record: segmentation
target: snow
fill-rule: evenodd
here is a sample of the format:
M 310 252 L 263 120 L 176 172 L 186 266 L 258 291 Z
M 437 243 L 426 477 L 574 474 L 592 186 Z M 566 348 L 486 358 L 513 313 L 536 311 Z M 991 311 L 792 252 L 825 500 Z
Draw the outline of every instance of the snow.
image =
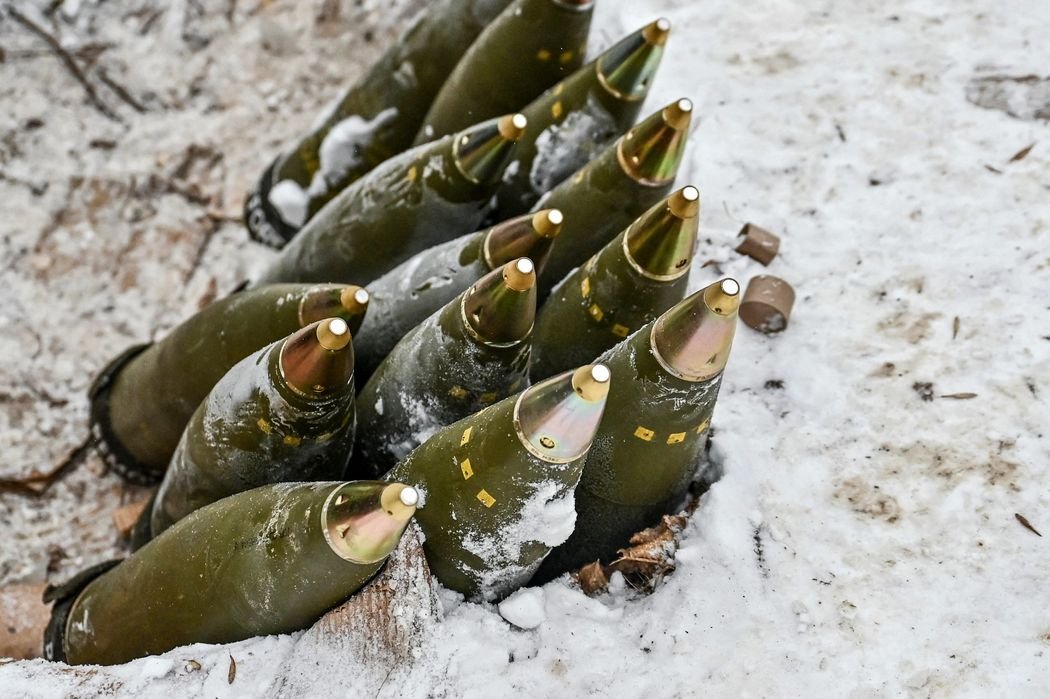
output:
M 544 601 L 544 588 L 523 588 L 498 604 L 498 610 L 501 616 L 510 623 L 519 628 L 525 630 L 536 628 L 546 620 Z
M 308 192 L 311 197 L 323 196 L 328 190 L 330 183 L 341 181 L 349 171 L 359 166 L 361 159 L 361 147 L 369 142 L 373 133 L 382 128 L 397 118 L 398 111 L 394 107 L 380 111 L 372 120 L 366 120 L 356 115 L 352 115 L 334 125 L 323 140 L 319 149 L 320 168 L 311 181 Z
M 305 221 L 307 213 L 309 196 L 305 190 L 292 180 L 282 180 L 273 185 L 268 195 L 269 201 L 276 209 L 283 220 L 292 225 L 298 227 L 302 225 Z
M 740 327 L 714 418 L 713 457 L 722 473 L 684 531 L 676 569 L 651 596 L 641 598 L 617 575 L 606 595 L 590 599 L 562 579 L 542 588 L 544 621 L 529 631 L 509 625 L 495 606 L 445 599 L 446 613 L 399 684 L 369 686 L 368 696 L 565 696 L 613 692 L 625 696 L 1041 697 L 1050 685 L 1050 619 L 1046 615 L 1047 542 L 1018 524 L 1018 512 L 1047 535 L 1050 397 L 1048 210 L 1050 125 L 1035 118 L 1046 106 L 1045 83 L 989 82 L 991 76 L 1046 75 L 1050 6 L 1040 0 L 876 3 L 682 2 L 597 3 L 593 50 L 659 15 L 675 25 L 645 112 L 685 95 L 694 99 L 700 119 L 678 181 L 699 186 L 704 203 L 693 290 L 727 273 L 742 281 L 766 271 L 792 282 L 798 296 L 788 329 L 768 337 Z M 231 213 L 278 149 L 310 123 L 348 76 L 361 70 L 393 33 L 390 21 L 345 16 L 346 29 L 327 35 L 315 30 L 314 5 L 277 2 L 239 8 L 231 25 L 214 9 L 190 29 L 211 39 L 196 51 L 182 37 L 182 19 L 174 6 L 144 35 L 110 3 L 80 3 L 76 30 L 86 42 L 90 16 L 108 12 L 92 39 L 115 43 L 99 59 L 149 107 L 142 115 L 100 90 L 128 123 L 123 127 L 96 112 L 57 61 L 39 53 L 45 46 L 11 21 L 0 25 L 6 60 L 0 66 L 0 194 L 7 212 L 0 229 L 5 304 L 0 305 L 0 432 L 6 477 L 45 468 L 82 438 L 86 387 L 95 371 L 125 346 L 162 332 L 193 310 L 212 279 L 225 291 L 267 258 L 234 223 L 209 228 L 203 207 L 176 193 L 148 188 L 151 174 L 167 177 L 192 142 L 223 153 L 220 165 L 194 167 L 186 178 L 216 198 L 208 205 Z M 292 634 L 220 646 L 193 646 L 118 667 L 71 669 L 37 660 L 0 665 L 3 695 L 37 697 L 100 694 L 131 697 L 276 695 L 289 671 L 302 673 L 315 695 L 357 678 L 338 658 L 295 659 Z M 108 515 L 136 494 L 92 458 L 39 500 L 0 496 L 0 580 L 60 580 L 117 552 Z M 745 220 L 782 236 L 781 252 L 768 269 L 731 251 Z M 293 35 L 294 53 L 262 40 L 262 21 Z M 266 102 L 281 89 L 291 93 L 274 112 Z M 115 148 L 84 147 L 93 139 L 115 140 Z M 227 682 L 231 654 L 237 661 L 236 681 Z M 933 383 L 925 401 L 914 385 Z M 1009 158 L 1035 142 L 1025 159 Z

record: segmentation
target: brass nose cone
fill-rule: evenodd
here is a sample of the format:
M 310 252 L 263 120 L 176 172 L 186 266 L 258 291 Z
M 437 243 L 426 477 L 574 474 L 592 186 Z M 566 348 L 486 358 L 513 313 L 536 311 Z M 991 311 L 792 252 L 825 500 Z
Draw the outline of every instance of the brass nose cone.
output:
M 516 217 L 495 225 L 486 232 L 483 244 L 483 255 L 489 269 L 496 269 L 515 259 L 526 257 L 531 259 L 538 274 L 549 257 L 554 238 L 560 233 L 563 220 L 561 212 L 556 209 L 549 209 Z
M 718 375 L 725 367 L 734 337 L 741 289 L 735 279 L 728 278 L 716 282 L 688 297 L 664 313 L 653 323 L 650 341 L 653 354 L 666 371 L 679 378 L 694 382 L 709 379 Z
M 600 83 L 609 94 L 624 101 L 636 101 L 644 99 L 648 92 L 663 55 L 665 42 L 670 31 L 670 22 L 665 19 L 659 19 L 626 37 L 599 56 L 595 63 L 596 75 Z
M 683 156 L 692 112 L 692 103 L 686 99 L 680 99 L 637 125 L 621 138 L 617 147 L 617 154 L 621 167 L 627 175 L 642 183 L 656 185 L 663 184 L 674 179 Z
M 499 179 L 514 153 L 516 142 L 524 133 L 527 126 L 527 118 L 521 114 L 511 114 L 486 121 L 459 132 L 453 138 L 452 153 L 455 164 L 460 173 L 468 180 L 476 184 L 491 185 Z
M 328 318 L 339 317 L 346 321 L 351 333 L 356 333 L 362 323 L 368 307 L 369 293 L 360 286 L 328 284 L 311 288 L 304 294 L 300 302 L 299 313 L 300 327 Z
M 664 108 L 662 115 L 665 123 L 675 129 L 680 130 L 684 130 L 689 126 L 693 109 L 693 105 L 692 101 L 686 98 L 682 98 Z
M 595 364 L 578 368 L 572 375 L 572 385 L 578 396 L 591 403 L 604 400 L 608 395 L 611 372 L 604 364 Z
M 527 126 L 527 118 L 522 113 L 517 113 L 512 115 L 506 115 L 500 118 L 498 122 L 498 129 L 501 136 L 509 141 L 518 141 L 524 133 Z
M 348 326 L 345 321 L 340 318 L 335 318 L 322 321 L 318 324 L 316 332 L 317 340 L 321 347 L 327 350 L 334 351 L 341 350 L 351 343 L 351 334 Z
M 511 346 L 525 340 L 531 332 L 535 318 L 536 302 L 536 277 L 534 264 L 527 258 L 519 258 L 488 274 L 461 295 L 462 319 L 466 330 L 476 341 L 492 346 Z
M 528 258 L 521 258 L 503 267 L 503 279 L 507 287 L 515 291 L 526 291 L 534 287 L 536 282 L 536 276 L 533 262 Z
M 340 301 L 343 308 L 349 313 L 356 314 L 360 314 L 364 313 L 370 300 L 370 294 L 364 287 L 349 286 L 340 293 Z
M 704 302 L 711 311 L 722 316 L 729 316 L 737 312 L 741 300 L 739 283 L 734 279 L 728 278 L 718 283 L 708 286 L 704 291 Z
M 635 221 L 624 234 L 623 247 L 625 256 L 637 272 L 649 278 L 661 281 L 675 280 L 688 273 L 698 229 L 699 193 L 695 187 L 686 186 L 651 208 Z
M 417 509 L 419 494 L 415 488 L 399 483 L 389 484 L 373 481 L 355 481 L 338 486 L 329 495 L 322 510 L 323 533 L 333 551 L 342 558 L 357 563 L 368 564 L 383 561 L 396 547 L 407 524 Z
M 383 489 L 380 500 L 383 510 L 390 516 L 401 521 L 406 521 L 412 517 L 419 503 L 419 495 L 417 490 L 403 484 L 392 484 Z
M 590 447 L 604 411 L 611 377 L 608 368 L 600 364 L 592 364 L 550 378 L 527 389 L 519 396 L 514 409 L 514 427 L 521 443 L 531 454 L 551 463 L 567 463 L 583 456 Z
M 280 352 L 279 363 L 284 382 L 294 391 L 303 396 L 313 398 L 326 398 L 344 393 L 348 386 L 352 386 L 354 361 L 349 325 L 342 318 L 331 318 L 310 325 L 300 330 L 285 340 Z
M 533 228 L 537 234 L 547 238 L 555 238 L 560 234 L 564 220 L 563 213 L 558 209 L 546 209 L 537 212 L 533 215 L 531 220 Z
M 665 18 L 660 18 L 643 28 L 643 35 L 648 43 L 659 46 L 665 45 L 671 29 L 671 24 L 669 20 Z

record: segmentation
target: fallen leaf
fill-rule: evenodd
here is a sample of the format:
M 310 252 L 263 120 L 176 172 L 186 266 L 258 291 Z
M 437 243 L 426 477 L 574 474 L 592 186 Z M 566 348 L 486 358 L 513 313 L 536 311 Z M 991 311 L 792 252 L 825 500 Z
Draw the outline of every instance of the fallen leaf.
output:
M 1023 159 L 1029 154 L 1036 144 L 1035 141 L 1029 145 L 1016 153 L 1010 158 L 1008 162 L 1014 162 L 1019 161 Z
M 580 568 L 576 576 L 581 588 L 585 594 L 590 595 L 605 591 L 608 585 L 608 579 L 599 561 L 595 561 Z
M 1020 524 L 1027 529 L 1039 536 L 1042 537 L 1042 534 L 1037 530 L 1034 527 L 1024 516 L 1018 513 L 1015 513 L 1015 517 Z
M 228 684 L 232 684 L 236 677 L 237 664 L 231 653 L 230 658 L 230 663 L 228 673 Z

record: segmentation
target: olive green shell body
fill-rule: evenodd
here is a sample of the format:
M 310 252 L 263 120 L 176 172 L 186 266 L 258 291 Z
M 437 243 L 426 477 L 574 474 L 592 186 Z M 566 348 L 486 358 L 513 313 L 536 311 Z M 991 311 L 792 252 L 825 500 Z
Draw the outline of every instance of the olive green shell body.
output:
M 369 284 L 370 302 L 361 332 L 354 337 L 355 377 L 358 385 L 364 386 L 379 365 L 407 333 L 458 296 L 491 270 L 482 251 L 486 230 L 459 237 L 418 254 Z
M 256 192 L 248 199 L 244 217 L 254 238 L 275 247 L 282 247 L 302 224 L 286 220 L 270 200 L 271 188 L 285 180 L 305 191 L 307 220 L 343 189 L 379 164 L 409 147 L 431 103 L 457 62 L 486 25 L 506 7 L 510 0 L 435 0 L 422 11 L 400 38 L 359 81 L 340 96 L 334 106 L 312 129 L 282 153 L 265 173 Z M 334 164 L 323 163 L 325 150 L 345 152 Z
M 613 144 L 569 179 L 560 184 L 538 202 L 534 209 L 557 208 L 563 212 L 565 220 L 556 244 L 552 247 L 549 259 L 538 275 L 538 295 L 541 300 L 546 298 L 552 288 L 570 272 L 598 252 L 618 232 L 623 230 L 644 212 L 668 195 L 674 185 L 673 178 L 655 185 L 636 179 L 627 173 L 619 162 L 618 144 Z
M 722 376 L 692 383 L 671 375 L 659 364 L 650 349 L 651 322 L 600 358 L 613 374 L 603 420 L 585 461 L 583 474 L 576 492 L 576 528 L 567 541 L 553 550 L 532 582 L 542 583 L 597 559 L 609 561 L 618 550 L 626 546 L 631 535 L 654 524 L 682 501 L 701 461 Z
M 418 252 L 477 229 L 495 185 L 471 182 L 461 174 L 453 158 L 453 138 L 449 136 L 433 143 L 420 146 L 387 161 L 344 190 L 300 231 L 255 283 L 354 280 L 354 284 L 368 284 Z
M 688 283 L 688 275 L 684 274 L 673 280 L 660 280 L 644 275 L 630 262 L 624 250 L 625 233 L 621 233 L 583 266 L 576 269 L 554 289 L 539 313 L 533 333 L 533 353 L 529 377 L 535 382 L 590 362 L 683 299 Z
M 526 449 L 515 430 L 513 411 L 518 397 L 514 396 L 437 432 L 389 473 L 386 480 L 406 483 L 426 494 L 423 507 L 415 514 L 425 536 L 424 548 L 430 568 L 443 585 L 470 598 L 492 600 L 502 598 L 528 581 L 552 546 L 564 540 L 572 526 L 572 493 L 580 477 L 583 457 L 563 463 L 552 463 L 534 455 Z
M 581 68 L 521 110 L 528 120 L 526 131 L 518 143 L 514 159 L 496 193 L 496 206 L 491 218 L 501 220 L 529 211 L 542 196 L 591 161 L 635 123 L 643 105 L 644 98 L 630 99 L 616 97 L 602 86 L 597 73 L 595 61 Z
M 449 76 L 432 104 L 415 141 L 421 143 L 452 133 L 485 119 L 519 110 L 544 91 L 577 69 L 583 61 L 593 8 L 593 3 L 582 7 L 560 3 L 555 0 L 514 0 L 477 38 Z
M 299 309 L 303 296 L 315 285 L 273 285 L 240 292 L 214 302 L 174 329 L 163 339 L 151 345 L 124 365 L 106 390 L 93 400 L 102 403 L 93 407 L 94 416 L 103 424 L 102 434 L 113 443 L 111 453 L 135 463 L 126 465 L 147 480 L 160 481 L 193 413 L 220 379 L 237 363 L 259 349 L 291 334 L 301 328 Z
M 284 341 L 279 341 L 241 361 L 218 383 L 191 418 L 153 503 L 149 531 L 154 538 L 189 513 L 225 497 L 268 484 L 291 481 L 316 481 L 337 480 L 344 477 L 353 445 L 355 418 L 352 381 L 344 390 L 323 398 L 303 397 L 281 378 L 280 356 Z
M 433 433 L 526 387 L 531 344 L 528 338 L 509 346 L 490 345 L 473 339 L 465 326 L 458 297 L 426 320 L 402 339 L 373 375 L 357 398 L 359 428 L 351 472 L 361 477 L 377 477 L 384 474 Z
M 374 490 L 369 483 L 328 483 L 270 485 L 242 493 L 196 511 L 87 586 L 77 599 L 69 613 L 64 644 L 66 660 L 72 664 L 117 664 L 191 643 L 226 643 L 263 635 L 286 633 L 304 628 L 363 586 L 380 569 L 382 562 L 363 564 L 340 558 L 326 540 L 324 522 L 327 498 L 337 490 L 352 497 L 364 497 L 361 489 Z

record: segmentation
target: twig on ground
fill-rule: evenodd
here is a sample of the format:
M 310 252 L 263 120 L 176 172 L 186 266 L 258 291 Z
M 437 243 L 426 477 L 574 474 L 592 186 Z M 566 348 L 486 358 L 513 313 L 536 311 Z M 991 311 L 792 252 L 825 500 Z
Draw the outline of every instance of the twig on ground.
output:
M 92 104 L 105 116 L 119 123 L 123 123 L 122 119 L 101 99 L 73 57 L 62 45 L 56 37 L 31 19 L 12 6 L 8 6 L 7 10 L 11 17 L 42 39 L 50 46 L 76 80 L 82 85 Z
M 15 479 L 0 479 L 0 493 L 11 493 L 34 497 L 40 496 L 47 492 L 50 487 L 85 461 L 96 441 L 93 435 L 89 432 L 82 442 L 71 450 L 65 457 L 48 472 Z
M 145 113 L 148 109 L 140 102 L 121 84 L 109 76 L 108 72 L 103 68 L 99 66 L 98 73 L 99 79 L 106 85 L 123 101 L 139 113 Z

